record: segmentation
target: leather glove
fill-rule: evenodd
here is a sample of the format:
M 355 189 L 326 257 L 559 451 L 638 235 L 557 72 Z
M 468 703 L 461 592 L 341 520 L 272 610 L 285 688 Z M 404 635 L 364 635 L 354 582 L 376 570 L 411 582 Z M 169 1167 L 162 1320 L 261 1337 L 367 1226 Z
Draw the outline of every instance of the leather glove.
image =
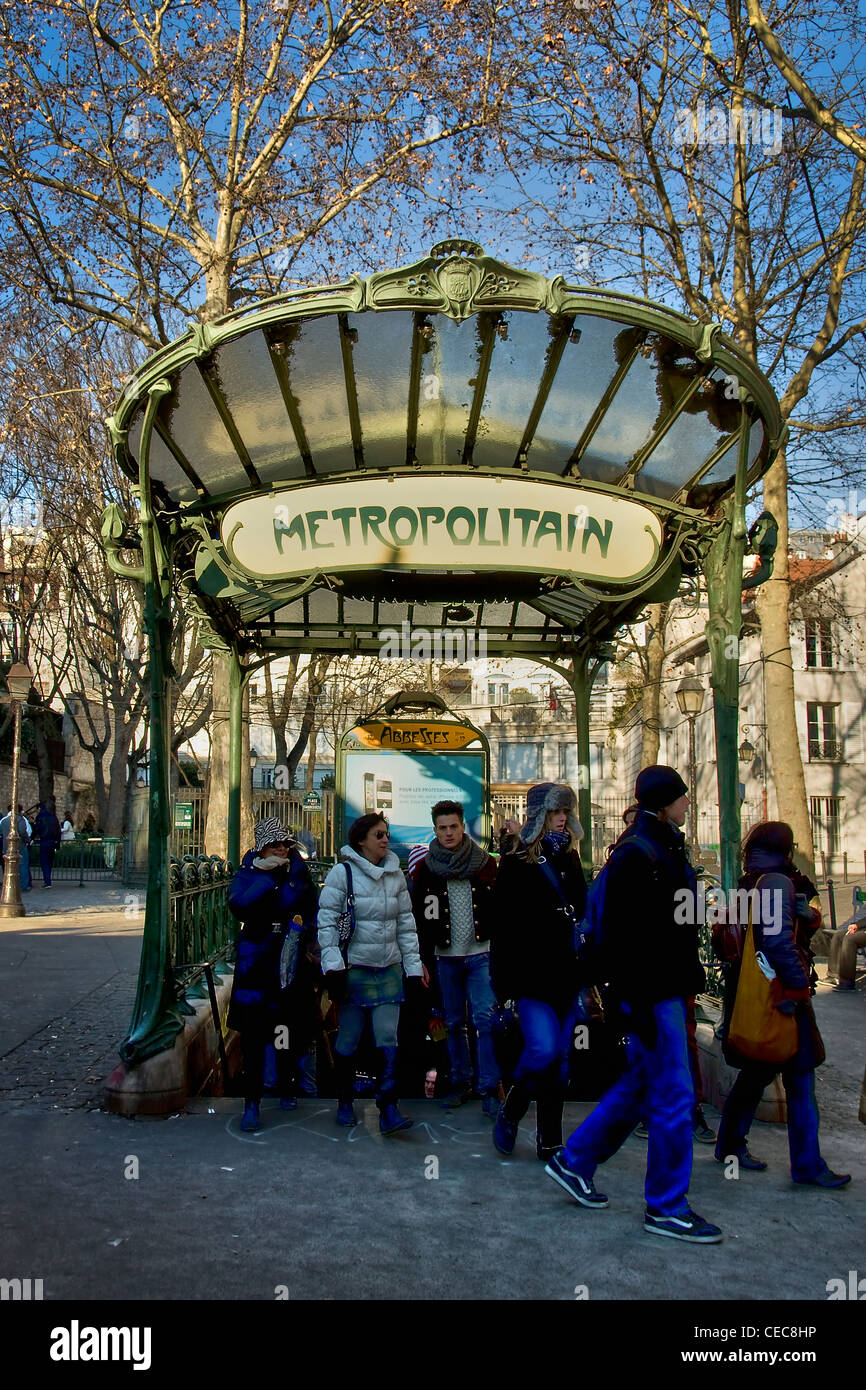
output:
M 331 1000 L 337 1004 L 345 1001 L 347 990 L 347 970 L 326 971 L 324 978 L 326 987 Z

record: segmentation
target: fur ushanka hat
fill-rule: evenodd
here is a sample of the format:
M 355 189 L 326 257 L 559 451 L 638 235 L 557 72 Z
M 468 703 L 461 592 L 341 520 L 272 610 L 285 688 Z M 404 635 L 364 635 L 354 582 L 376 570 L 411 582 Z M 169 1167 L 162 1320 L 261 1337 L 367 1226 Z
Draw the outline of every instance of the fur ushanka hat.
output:
M 547 782 L 538 784 L 530 788 L 527 795 L 527 819 L 520 833 L 520 837 L 524 844 L 532 844 L 542 835 L 546 816 L 549 811 L 567 811 L 567 827 L 578 841 L 583 838 L 583 831 L 575 813 L 576 799 L 574 792 L 568 785 Z

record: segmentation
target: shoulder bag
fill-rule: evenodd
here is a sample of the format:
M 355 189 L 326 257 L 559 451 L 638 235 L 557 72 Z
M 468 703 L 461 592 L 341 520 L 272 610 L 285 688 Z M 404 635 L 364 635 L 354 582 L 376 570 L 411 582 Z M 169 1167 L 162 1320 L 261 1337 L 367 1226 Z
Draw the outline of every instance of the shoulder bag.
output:
M 734 1005 L 727 1039 L 739 1055 L 747 1059 L 782 1066 L 794 1056 L 798 1047 L 797 1018 L 792 1014 L 784 1014 L 775 1006 L 781 997 L 781 982 L 777 977 L 769 981 L 758 966 L 754 944 L 754 930 L 750 903 L 748 922 L 744 939 L 742 960 Z
M 348 967 L 347 952 L 356 927 L 355 910 L 355 900 L 351 867 L 348 862 L 344 862 L 343 866 L 345 870 L 347 891 L 346 906 L 337 919 L 338 942 L 339 948 Z

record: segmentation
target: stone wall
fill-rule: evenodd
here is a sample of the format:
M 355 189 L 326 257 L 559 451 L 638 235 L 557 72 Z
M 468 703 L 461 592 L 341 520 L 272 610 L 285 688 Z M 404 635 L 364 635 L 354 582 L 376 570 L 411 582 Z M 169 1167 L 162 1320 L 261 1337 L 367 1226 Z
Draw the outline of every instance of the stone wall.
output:
M 32 767 L 21 767 L 19 775 L 19 802 L 23 806 L 25 814 L 36 810 L 40 799 L 37 770 Z M 57 812 L 62 820 L 67 808 L 67 798 L 69 794 L 69 779 L 67 775 L 54 772 L 54 792 Z M 0 763 L 0 814 L 4 814 L 11 799 L 12 769 L 10 764 Z

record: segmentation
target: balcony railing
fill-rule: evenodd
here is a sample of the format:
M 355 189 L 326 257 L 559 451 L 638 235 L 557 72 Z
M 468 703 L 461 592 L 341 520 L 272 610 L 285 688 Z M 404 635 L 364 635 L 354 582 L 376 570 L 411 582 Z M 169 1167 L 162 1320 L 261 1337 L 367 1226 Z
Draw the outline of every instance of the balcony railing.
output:
M 840 761 L 842 757 L 842 745 L 839 740 L 829 739 L 808 739 L 808 753 L 809 761 Z

